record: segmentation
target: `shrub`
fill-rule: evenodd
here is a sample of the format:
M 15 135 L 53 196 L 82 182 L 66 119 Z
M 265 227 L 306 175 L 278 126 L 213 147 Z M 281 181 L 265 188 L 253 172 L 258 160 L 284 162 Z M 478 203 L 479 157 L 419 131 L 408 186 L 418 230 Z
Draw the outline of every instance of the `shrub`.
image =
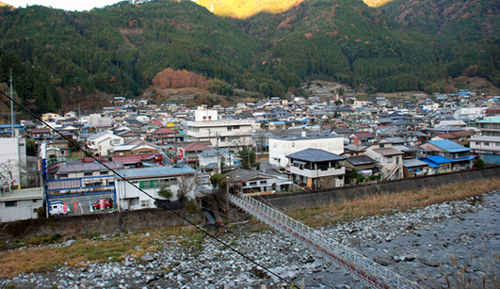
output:
M 40 207 L 37 210 L 38 219 L 39 218 L 46 218 L 46 211 L 44 206 Z
M 200 210 L 200 209 L 196 203 L 197 202 L 193 199 L 191 199 L 186 203 L 186 207 L 189 213 L 194 214 L 199 212 Z

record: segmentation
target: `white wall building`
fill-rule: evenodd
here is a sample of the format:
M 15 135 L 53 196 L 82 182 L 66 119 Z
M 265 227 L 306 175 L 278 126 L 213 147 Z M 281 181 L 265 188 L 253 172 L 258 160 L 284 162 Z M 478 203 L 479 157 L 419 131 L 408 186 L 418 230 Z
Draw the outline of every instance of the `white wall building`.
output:
M 195 121 L 190 121 L 186 122 L 185 126 L 187 129 L 187 141 L 210 141 L 213 147 L 227 148 L 234 147 L 232 148 L 253 146 L 254 142 L 252 136 L 260 126 L 254 119 L 228 120 L 218 120 L 218 112 L 215 110 L 207 110 L 204 105 L 195 112 Z
M 113 149 L 114 146 L 122 145 L 124 143 L 124 139 L 122 137 L 114 135 L 112 131 L 104 131 L 93 135 L 87 138 L 87 147 L 95 154 L 99 153 L 99 156 L 108 156 Z
M 43 206 L 43 188 L 30 188 L 28 189 L 22 189 L 4 193 L 0 195 L 0 222 L 10 222 L 27 219 L 38 218 L 37 209 Z
M 269 162 L 271 165 L 278 166 L 283 168 L 289 165 L 286 155 L 310 148 L 323 150 L 334 154 L 341 155 L 344 151 L 344 140 L 343 136 L 332 135 L 324 136 L 307 136 L 304 131 L 301 137 L 293 136 L 280 137 L 274 136 L 269 137 Z
M 10 181 L 14 181 L 12 184 L 15 186 L 21 185 L 23 182 L 21 178 L 21 174 L 22 168 L 27 165 L 26 158 L 26 139 L 22 138 L 0 138 L 0 165 L 0 172 L 4 177 L 6 179 Z
M 154 199 L 165 199 L 157 194 L 162 186 L 166 186 L 173 194 L 171 201 L 176 201 L 179 188 L 183 185 L 189 187 L 190 189 L 186 196 L 191 199 L 195 198 L 195 179 L 196 171 L 188 166 L 158 166 L 156 167 L 133 169 L 119 170 L 118 173 L 125 178 L 131 181 L 136 186 L 142 189 L 154 198 L 151 198 L 138 189 L 121 178 L 116 175 L 116 184 L 117 204 L 119 210 L 135 210 L 156 207 Z

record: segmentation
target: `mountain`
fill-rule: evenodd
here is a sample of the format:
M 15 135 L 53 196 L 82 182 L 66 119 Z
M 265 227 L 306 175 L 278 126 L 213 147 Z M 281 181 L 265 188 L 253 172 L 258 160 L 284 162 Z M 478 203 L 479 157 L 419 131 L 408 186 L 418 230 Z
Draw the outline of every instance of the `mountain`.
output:
M 488 0 L 470 0 L 466 1 L 460 0 L 395 0 L 381 7 L 381 10 L 385 12 L 387 16 L 392 17 L 397 21 L 402 24 L 402 29 L 407 30 L 417 31 L 450 39 L 465 40 L 470 40 L 475 41 L 483 38 L 496 37 L 500 36 L 500 24 L 498 20 L 500 12 L 500 6 L 497 2 Z
M 196 3 L 206 8 L 211 12 L 217 15 L 225 17 L 230 17 L 242 19 L 245 19 L 261 12 L 265 12 L 273 14 L 284 12 L 296 6 L 305 1 L 306 0 L 283 0 L 279 1 L 273 0 L 257 0 L 253 1 L 239 0 L 197 0 Z
M 424 16 L 406 7 L 407 14 L 400 12 L 402 2 L 386 4 L 378 8 L 369 7 L 363 1 L 349 0 L 315 0 L 305 1 L 285 11 L 274 14 L 261 12 L 245 19 L 218 16 L 192 1 L 176 1 L 156 0 L 140 4 L 125 2 L 85 12 L 70 12 L 38 6 L 16 9 L 0 8 L 0 49 L 15 56 L 24 65 L 42 70 L 50 76 L 47 85 L 57 87 L 63 103 L 70 107 L 74 103 L 92 106 L 107 96 L 119 95 L 131 98 L 141 95 L 150 87 L 155 76 L 169 68 L 183 73 L 174 73 L 169 70 L 168 75 L 198 78 L 186 71 L 214 80 L 209 88 L 214 93 L 230 95 L 235 88 L 248 90 L 253 96 L 268 97 L 282 97 L 287 90 L 297 95 L 306 94 L 300 87 L 301 82 L 317 79 L 326 79 L 340 82 L 367 93 L 400 91 L 416 89 L 431 92 L 445 90 L 448 78 L 464 75 L 485 77 L 496 86 L 500 86 L 500 40 L 496 29 L 485 35 L 481 25 L 471 26 L 470 22 L 437 18 L 435 25 L 427 25 L 435 16 Z M 491 19 L 487 11 L 475 19 L 486 26 Z M 8 82 L 7 67 L 1 66 L 0 83 Z M 451 32 L 454 25 L 462 25 L 467 33 Z M 444 5 L 455 0 L 445 0 L 435 5 Z M 58 108 L 61 104 L 56 96 L 54 103 Z M 439 8 L 444 12 L 452 9 Z M 490 23 L 491 28 L 499 24 Z

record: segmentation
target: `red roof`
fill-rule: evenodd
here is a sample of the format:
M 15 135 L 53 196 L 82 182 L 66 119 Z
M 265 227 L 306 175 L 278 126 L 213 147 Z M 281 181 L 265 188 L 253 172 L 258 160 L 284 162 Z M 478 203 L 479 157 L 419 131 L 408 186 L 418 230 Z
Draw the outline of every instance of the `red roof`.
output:
M 162 127 L 163 127 L 163 125 L 160 121 L 156 120 L 152 120 L 154 121 L 150 121 L 151 126 L 152 125 L 156 125 Z
M 375 138 L 375 135 L 371 133 L 367 132 L 354 132 L 353 134 L 358 138 Z
M 206 149 L 208 149 L 210 148 L 206 146 L 201 143 L 197 142 L 193 142 L 193 143 L 187 145 L 182 148 L 187 152 L 196 151 L 202 151 Z
M 101 156 L 97 156 L 96 158 L 95 156 L 95 160 L 93 157 L 83 157 L 82 159 L 82 163 L 92 163 L 96 161 L 96 159 L 101 162 L 102 162 L 102 158 Z
M 174 130 L 167 128 L 160 128 L 155 130 L 150 134 L 174 134 L 175 132 Z
M 121 162 L 125 165 L 141 163 L 143 161 L 149 159 L 155 155 L 156 155 L 156 153 L 154 154 L 146 155 L 146 154 L 130 156 L 113 157 L 112 160 L 116 162 Z M 162 156 L 160 155 L 159 155 L 160 157 Z

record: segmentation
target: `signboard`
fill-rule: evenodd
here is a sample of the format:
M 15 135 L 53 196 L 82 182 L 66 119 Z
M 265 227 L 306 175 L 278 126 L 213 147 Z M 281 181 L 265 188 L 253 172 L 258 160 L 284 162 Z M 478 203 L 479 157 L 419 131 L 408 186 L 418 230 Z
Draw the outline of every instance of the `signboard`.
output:
M 181 148 L 179 150 L 179 158 L 184 158 L 184 150 L 185 149 Z

